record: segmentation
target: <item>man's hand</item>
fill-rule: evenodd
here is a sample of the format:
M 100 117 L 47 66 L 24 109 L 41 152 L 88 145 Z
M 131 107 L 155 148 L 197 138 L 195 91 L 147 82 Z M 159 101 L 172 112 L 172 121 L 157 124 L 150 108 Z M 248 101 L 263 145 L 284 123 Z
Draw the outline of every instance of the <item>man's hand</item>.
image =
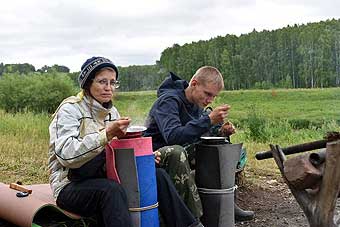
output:
M 228 116 L 228 112 L 231 107 L 228 105 L 221 105 L 223 106 L 216 107 L 209 115 L 211 122 L 214 125 L 219 123 L 223 123 L 225 118 Z
M 156 164 L 160 164 L 161 158 L 161 153 L 158 151 L 157 151 L 153 152 L 153 153 L 155 157 L 155 160 Z
M 126 133 L 127 128 L 131 121 L 131 119 L 127 117 L 124 117 L 117 120 L 110 122 L 106 127 L 106 133 L 108 140 L 110 140 L 114 137 L 123 137 Z
M 236 132 L 236 128 L 234 126 L 231 122 L 227 121 L 228 122 L 224 123 L 220 129 L 220 132 L 222 136 L 229 136 L 235 133 Z

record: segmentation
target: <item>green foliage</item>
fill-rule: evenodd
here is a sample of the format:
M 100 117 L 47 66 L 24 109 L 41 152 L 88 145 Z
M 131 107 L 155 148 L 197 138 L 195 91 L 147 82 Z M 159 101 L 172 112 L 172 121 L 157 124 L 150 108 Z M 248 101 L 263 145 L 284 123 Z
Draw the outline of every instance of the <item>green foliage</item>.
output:
M 203 65 L 209 65 L 217 67 L 224 76 L 226 90 L 247 89 L 254 88 L 258 89 L 281 88 L 317 88 L 340 86 L 340 20 L 333 19 L 316 23 L 310 23 L 306 25 L 296 25 L 292 27 L 288 26 L 279 30 L 257 32 L 255 30 L 251 33 L 242 35 L 238 37 L 229 35 L 223 37 L 219 36 L 206 41 L 202 40 L 181 46 L 177 44 L 170 48 L 165 49 L 162 53 L 159 63 L 164 69 L 173 71 L 188 80 L 196 69 Z
M 272 83 L 267 81 L 264 81 L 260 82 L 255 82 L 254 88 L 257 89 L 270 89 L 274 87 Z
M 64 98 L 74 94 L 76 90 L 70 78 L 65 75 L 60 73 L 46 74 L 43 75 L 38 73 L 26 75 L 11 74 L 3 76 L 0 80 L 0 107 L 6 111 L 11 112 L 17 112 L 26 110 L 36 112 L 53 112 L 59 104 Z
M 79 72 L 72 72 L 74 73 L 69 73 L 67 74 L 73 82 L 75 87 L 79 87 L 78 79 L 79 75 Z
M 310 128 L 311 124 L 311 121 L 307 119 L 291 119 L 288 121 L 292 128 L 295 129 L 306 129 Z
M 326 121 L 318 126 L 313 126 L 311 121 L 301 120 L 297 120 L 271 119 L 267 119 L 259 112 L 254 109 L 248 113 L 248 117 L 244 123 L 246 124 L 244 132 L 247 141 L 251 142 L 266 143 L 277 143 L 286 144 L 299 143 L 299 140 L 312 140 L 315 138 L 321 139 L 321 136 L 325 136 L 327 132 L 334 131 L 339 131 L 339 126 L 334 120 Z M 295 125 L 291 123 L 294 121 Z
M 121 83 L 120 90 L 123 91 L 136 91 L 149 90 L 153 90 L 157 89 L 160 84 L 164 79 L 168 73 L 162 70 L 156 65 L 144 65 L 142 66 L 136 66 L 120 67 L 118 68 L 119 72 L 119 79 Z
M 44 73 L 51 73 L 56 72 L 65 73 L 69 73 L 70 71 L 70 69 L 68 67 L 61 65 L 54 64 L 53 66 L 49 66 L 45 65 L 40 69 L 36 70 L 39 72 Z
M 276 87 L 281 88 L 293 88 L 292 84 L 292 80 L 290 76 L 288 75 L 287 74 L 286 78 L 283 79 L 279 81 Z
M 27 63 L 21 64 L 5 64 L 1 63 L 0 66 L 0 76 L 5 73 L 11 73 L 28 74 L 34 72 L 35 72 L 35 67 L 32 65 Z
M 268 140 L 269 134 L 267 130 L 268 126 L 267 120 L 263 117 L 263 115 L 256 110 L 254 105 L 252 105 L 249 110 L 247 121 L 246 119 L 247 129 L 246 134 L 248 139 L 260 142 L 265 142 Z

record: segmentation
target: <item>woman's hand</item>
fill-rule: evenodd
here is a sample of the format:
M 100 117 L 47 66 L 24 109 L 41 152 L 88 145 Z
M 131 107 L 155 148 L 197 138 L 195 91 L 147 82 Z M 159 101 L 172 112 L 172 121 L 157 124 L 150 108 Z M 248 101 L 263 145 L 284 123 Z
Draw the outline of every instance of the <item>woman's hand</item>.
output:
M 123 137 L 126 133 L 127 128 L 129 125 L 131 121 L 131 119 L 127 117 L 124 117 L 117 120 L 111 122 L 107 124 L 106 129 L 106 133 L 108 140 L 110 140 L 114 137 Z

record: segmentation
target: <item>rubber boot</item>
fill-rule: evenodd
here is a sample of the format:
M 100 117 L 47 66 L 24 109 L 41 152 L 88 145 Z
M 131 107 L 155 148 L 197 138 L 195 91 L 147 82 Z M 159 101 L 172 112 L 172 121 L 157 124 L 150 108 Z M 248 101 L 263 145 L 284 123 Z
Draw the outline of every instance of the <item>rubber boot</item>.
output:
M 253 211 L 249 211 L 243 210 L 239 207 L 238 207 L 236 203 L 234 203 L 234 207 L 235 221 L 236 222 L 249 221 L 253 219 L 255 215 Z
M 236 203 L 237 199 L 237 190 L 235 190 L 234 193 L 234 208 L 235 222 L 249 221 L 253 219 L 255 215 L 253 211 L 244 210 L 239 207 Z
M 235 190 L 234 193 L 234 208 L 235 222 L 249 221 L 253 219 L 255 215 L 256 214 L 252 211 L 244 210 L 239 207 L 236 203 L 237 199 L 237 190 Z M 239 184 L 242 177 L 241 176 L 241 172 L 237 172 L 239 173 L 235 173 L 235 180 L 236 184 Z

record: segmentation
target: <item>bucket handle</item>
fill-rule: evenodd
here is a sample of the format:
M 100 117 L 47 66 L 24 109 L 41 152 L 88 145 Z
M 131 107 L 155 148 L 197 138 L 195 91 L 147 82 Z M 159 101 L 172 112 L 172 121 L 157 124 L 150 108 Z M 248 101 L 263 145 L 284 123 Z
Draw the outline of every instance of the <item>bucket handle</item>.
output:
M 230 188 L 224 189 L 214 189 L 202 188 L 198 188 L 198 190 L 200 193 L 207 194 L 229 194 L 234 193 L 234 191 L 239 187 L 236 185 Z

